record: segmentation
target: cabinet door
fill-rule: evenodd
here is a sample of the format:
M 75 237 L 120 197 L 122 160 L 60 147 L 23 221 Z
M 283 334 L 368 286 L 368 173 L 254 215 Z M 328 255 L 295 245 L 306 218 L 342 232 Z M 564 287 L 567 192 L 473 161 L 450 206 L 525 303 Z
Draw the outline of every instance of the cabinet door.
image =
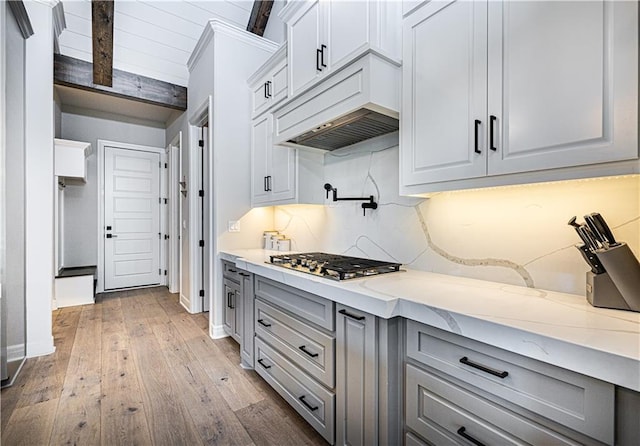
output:
M 240 352 L 242 362 L 246 367 L 254 368 L 254 336 L 255 332 L 253 320 L 254 320 L 254 303 L 253 280 L 253 275 L 245 272 L 240 272 L 243 278 L 242 285 L 242 320 L 242 339 Z
M 353 446 L 378 444 L 377 390 L 376 323 L 375 316 L 337 304 L 336 325 L 336 444 Z
M 489 152 L 489 175 L 563 167 L 638 158 L 638 2 L 597 1 L 557 2 L 522 1 L 518 2 L 489 2 L 488 30 L 489 34 L 489 114 L 495 116 L 496 152 Z
M 297 94 L 311 85 L 322 72 L 318 70 L 320 62 L 318 58 L 317 50 L 320 49 L 322 26 L 323 26 L 319 0 L 309 2 L 309 7 L 301 12 L 298 16 L 290 21 L 288 25 L 288 59 L 290 87 L 290 96 Z
M 293 199 L 295 198 L 296 189 L 296 149 L 282 146 L 272 146 L 270 152 L 271 163 L 270 174 L 271 201 L 279 201 Z
M 401 181 L 405 186 L 481 176 L 486 174 L 486 59 L 486 22 L 487 6 L 486 2 L 453 1 L 448 3 L 434 2 L 427 4 L 405 19 L 403 26 L 403 68 L 401 136 Z
M 369 45 L 370 31 L 369 20 L 371 7 L 373 2 L 365 0 L 363 1 L 335 1 L 323 2 L 323 12 L 327 22 L 327 33 L 323 41 L 326 45 L 323 56 L 328 63 L 327 71 L 336 69 L 352 59 L 357 53 L 362 51 Z
M 234 330 L 235 318 L 235 313 L 234 308 L 232 302 L 235 291 L 229 284 L 226 280 L 225 282 L 224 287 L 224 299 L 223 303 L 224 307 L 223 316 L 223 324 L 225 332 L 233 337 Z
M 286 60 L 283 59 L 282 63 L 275 68 L 271 77 L 271 85 L 269 86 L 270 100 L 270 106 L 274 106 L 282 100 L 286 98 L 288 93 L 288 86 L 287 65 Z
M 244 323 L 243 318 L 244 314 L 243 309 L 243 298 L 242 293 L 240 289 L 236 289 L 233 293 L 232 300 L 234 322 L 232 328 L 232 336 L 241 346 L 242 344 L 243 329 Z
M 261 82 L 252 89 L 252 113 L 254 116 L 258 114 L 267 109 L 270 104 L 270 100 L 268 88 L 266 79 L 262 82 Z
M 267 185 L 268 167 L 268 157 L 270 152 L 272 127 L 271 122 L 271 115 L 268 114 L 257 119 L 252 122 L 252 204 L 258 204 L 263 203 L 269 200 L 270 196 Z

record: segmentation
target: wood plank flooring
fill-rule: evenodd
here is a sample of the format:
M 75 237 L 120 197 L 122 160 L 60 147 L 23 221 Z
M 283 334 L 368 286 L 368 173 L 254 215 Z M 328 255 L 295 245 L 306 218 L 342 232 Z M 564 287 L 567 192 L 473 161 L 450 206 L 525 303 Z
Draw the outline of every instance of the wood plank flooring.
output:
M 104 294 L 95 305 L 64 308 L 53 312 L 53 331 L 56 348 L 55 354 L 27 360 L 14 385 L 1 392 L 1 435 L 2 445 L 208 445 L 326 445 L 325 441 L 276 393 L 255 372 L 240 368 L 239 346 L 230 338 L 211 340 L 207 334 L 208 314 L 189 315 L 179 304 L 177 296 L 160 287 Z

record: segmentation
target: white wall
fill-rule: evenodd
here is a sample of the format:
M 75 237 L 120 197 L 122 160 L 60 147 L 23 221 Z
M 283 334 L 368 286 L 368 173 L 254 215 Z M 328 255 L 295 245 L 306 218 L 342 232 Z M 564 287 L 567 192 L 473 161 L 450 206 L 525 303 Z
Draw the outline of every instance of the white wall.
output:
M 5 34 L 0 42 L 6 55 L 6 66 L 12 68 L 6 70 L 6 83 L 1 90 L 4 97 L 7 113 L 3 116 L 6 124 L 6 138 L 3 145 L 4 155 L 4 164 L 2 167 L 3 213 L 2 267 L 3 298 L 2 317 L 2 339 L 3 355 L 7 353 L 3 348 L 9 347 L 9 361 L 15 360 L 17 352 L 21 358 L 25 355 L 25 177 L 25 126 L 24 117 L 25 81 L 24 77 L 25 41 L 15 19 L 5 2 L 0 7 L 4 9 L 6 23 Z
M 54 351 L 51 314 L 54 282 L 54 197 L 55 192 L 53 146 L 54 129 L 53 98 L 53 21 L 51 4 L 31 1 L 24 2 L 35 33 L 26 41 L 25 80 L 26 84 L 25 107 L 25 136 L 26 202 L 25 226 L 26 252 L 27 357 L 47 354 Z
M 83 185 L 69 185 L 65 188 L 64 229 L 65 246 L 63 246 L 65 267 L 89 265 L 97 265 L 97 249 L 98 235 L 96 231 L 98 214 L 97 155 L 97 139 L 157 147 L 165 147 L 165 132 L 163 123 L 145 122 L 126 117 L 87 110 L 63 108 L 61 130 L 63 139 L 82 141 L 91 143 L 93 152 L 88 160 L 87 182 Z
M 636 256 L 640 258 L 640 176 L 630 176 L 611 179 L 597 179 L 440 193 L 427 200 L 398 196 L 398 147 L 369 149 L 363 152 L 345 151 L 328 153 L 325 157 L 325 180 L 338 188 L 338 196 L 366 196 L 373 194 L 378 200 L 379 208 L 363 217 L 359 202 L 326 202 L 327 206 L 275 207 L 275 226 L 293 239 L 294 249 L 302 251 L 321 250 L 357 256 L 394 260 L 416 269 L 584 295 L 585 291 L 585 272 L 589 269 L 574 246 L 580 240 L 567 222 L 574 214 L 580 218 L 590 212 L 600 212 L 607 220 L 618 238 L 628 243 Z

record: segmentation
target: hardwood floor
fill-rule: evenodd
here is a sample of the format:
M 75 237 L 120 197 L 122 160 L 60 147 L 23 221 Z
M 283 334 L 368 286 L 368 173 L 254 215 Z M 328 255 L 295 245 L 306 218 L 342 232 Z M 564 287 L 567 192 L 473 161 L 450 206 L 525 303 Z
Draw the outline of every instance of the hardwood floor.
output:
M 189 315 L 178 303 L 177 295 L 170 294 L 165 287 L 105 294 L 93 305 L 64 308 L 53 312 L 53 332 L 57 351 L 52 355 L 27 360 L 14 385 L 1 392 L 2 445 L 173 445 L 326 445 L 325 441 L 278 395 L 254 372 L 240 368 L 239 347 L 231 338 L 213 340 L 207 335 L 208 314 Z

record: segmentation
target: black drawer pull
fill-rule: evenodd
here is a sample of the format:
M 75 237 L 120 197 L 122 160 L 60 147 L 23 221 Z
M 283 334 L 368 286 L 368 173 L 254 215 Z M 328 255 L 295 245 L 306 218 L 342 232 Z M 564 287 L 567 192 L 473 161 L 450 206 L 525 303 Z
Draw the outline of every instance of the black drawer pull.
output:
M 367 317 L 363 316 L 360 316 L 354 315 L 350 313 L 343 309 L 338 311 L 339 313 L 356 320 L 363 320 Z
M 479 128 L 481 124 L 481 120 L 475 120 L 474 125 L 474 149 L 475 153 L 479 154 L 482 152 L 479 148 Z
M 263 368 L 268 369 L 272 367 L 273 366 L 267 365 L 265 365 L 263 361 L 263 359 L 258 359 L 258 362 Z
M 270 327 L 273 325 L 271 324 L 265 323 L 264 320 L 265 319 L 258 319 L 257 322 L 265 327 Z
M 463 426 L 457 430 L 457 434 L 458 434 L 470 442 L 478 446 L 485 446 L 485 444 L 479 441 L 470 435 L 466 433 L 466 428 Z
M 250 277 L 250 274 L 246 273 L 244 273 L 240 272 L 239 274 L 244 277 Z
M 320 355 L 317 353 L 313 353 L 308 350 L 307 350 L 305 345 L 303 345 L 298 348 L 304 352 L 304 353 L 313 358 L 317 357 Z
M 322 71 L 322 67 L 321 69 L 320 65 L 321 49 L 316 49 L 316 70 L 318 71 Z
M 480 370 L 503 379 L 508 376 L 508 371 L 499 371 L 480 364 L 475 363 L 471 361 L 465 356 L 460 359 L 459 361 L 464 364 L 469 366 Z
M 237 271 L 233 269 L 229 268 L 229 270 L 228 271 L 232 273 L 236 273 Z
M 318 406 L 313 406 L 308 403 L 305 399 L 305 395 L 301 396 L 300 395 L 299 399 L 309 410 L 314 411 L 318 409 L 320 407 Z

